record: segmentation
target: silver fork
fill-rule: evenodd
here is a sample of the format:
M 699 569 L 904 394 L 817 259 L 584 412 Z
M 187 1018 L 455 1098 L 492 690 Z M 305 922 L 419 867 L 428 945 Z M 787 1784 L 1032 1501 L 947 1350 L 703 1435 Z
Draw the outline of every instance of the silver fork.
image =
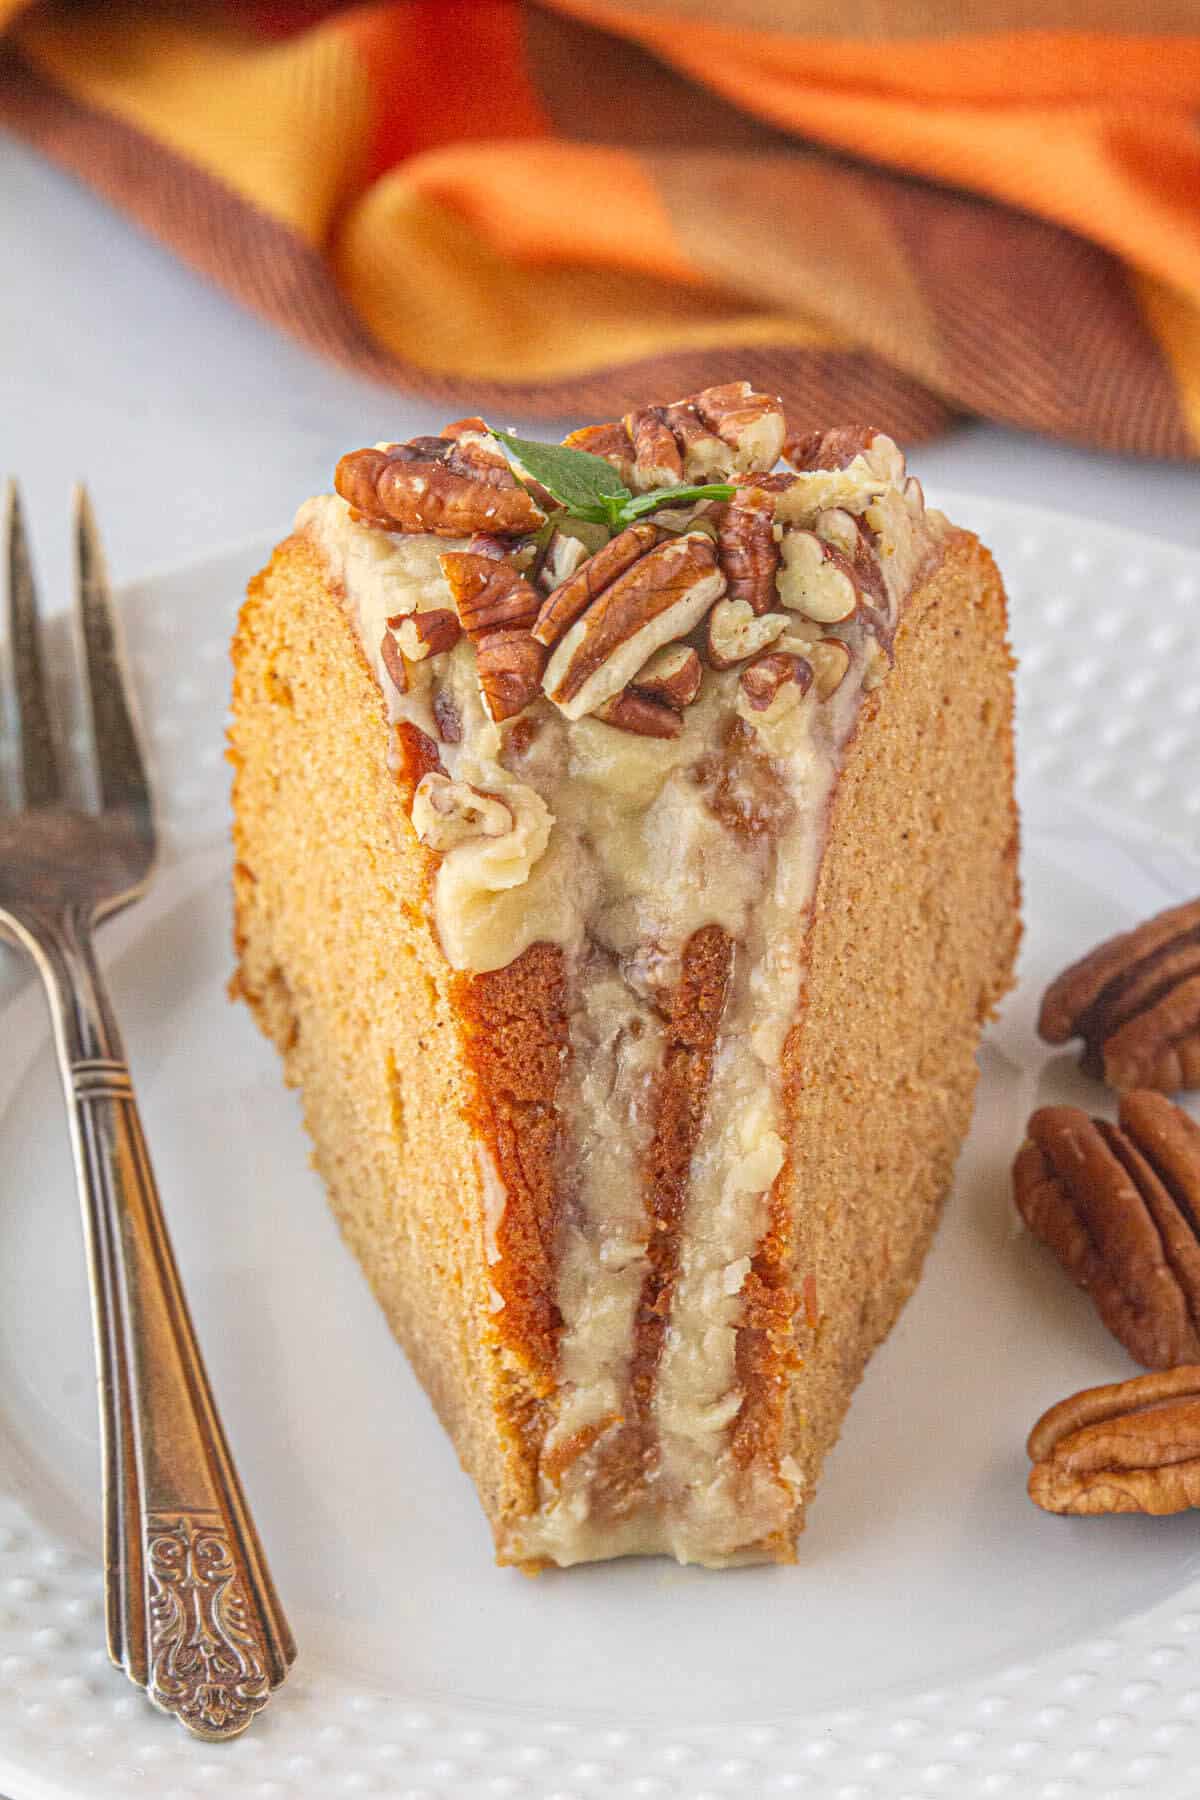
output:
M 64 799 L 40 643 L 36 593 L 17 490 L 9 483 L 6 507 L 9 637 L 22 811 L 0 817 L 0 936 L 28 951 L 42 976 L 51 1009 L 84 1221 L 100 1392 L 107 1638 L 109 1655 L 152 1700 L 204 1739 L 229 1738 L 245 1728 L 285 1677 L 296 1652 L 225 1439 L 200 1356 L 165 1226 L 116 1021 L 92 947 L 93 927 L 143 894 L 151 872 L 156 843 L 149 786 L 129 704 L 97 529 L 87 495 L 78 489 L 75 507 L 77 610 L 90 705 L 99 805 L 97 812 L 76 811 Z

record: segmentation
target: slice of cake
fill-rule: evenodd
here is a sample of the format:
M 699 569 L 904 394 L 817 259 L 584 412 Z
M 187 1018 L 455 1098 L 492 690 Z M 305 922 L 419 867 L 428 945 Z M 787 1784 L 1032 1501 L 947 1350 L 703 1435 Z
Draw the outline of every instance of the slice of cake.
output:
M 1009 984 L 1019 930 L 1011 675 L 1002 585 L 987 550 L 927 507 L 895 444 L 872 430 L 840 429 L 788 442 L 781 405 L 738 382 L 574 434 L 567 455 L 462 420 L 437 437 L 352 452 L 250 589 L 233 649 L 237 986 L 284 1057 L 338 1221 L 478 1487 L 502 1561 L 533 1567 L 651 1551 L 711 1565 L 788 1559 L 856 1382 L 917 1280 L 971 1113 L 979 1029 Z

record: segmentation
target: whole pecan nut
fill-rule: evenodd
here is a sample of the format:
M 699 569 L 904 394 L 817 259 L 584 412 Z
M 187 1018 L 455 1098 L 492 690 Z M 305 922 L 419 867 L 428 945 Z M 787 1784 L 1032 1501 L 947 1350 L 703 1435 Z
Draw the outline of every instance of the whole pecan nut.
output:
M 756 615 L 767 614 L 777 603 L 776 579 L 781 560 L 781 550 L 775 534 L 775 494 L 761 486 L 739 485 L 738 490 L 725 508 L 718 527 L 718 558 L 726 580 L 729 600 L 746 602 Z
M 786 423 L 779 399 L 756 392 L 744 380 L 710 388 L 667 406 L 648 407 L 627 414 L 623 420 L 585 428 L 565 438 L 565 445 L 609 460 L 632 490 L 640 491 L 687 482 L 726 479 L 735 473 L 770 470 L 779 459 L 786 436 Z
M 440 558 L 462 628 L 475 646 L 478 677 L 482 698 L 492 720 L 499 722 L 519 714 L 539 695 L 548 652 L 530 633 L 541 603 L 541 596 L 515 568 L 485 552 L 451 551 Z
M 1032 1233 L 1053 1251 L 1068 1274 L 1089 1294 L 1106 1326 L 1138 1361 L 1154 1369 L 1200 1359 L 1200 1127 L 1161 1094 L 1139 1090 L 1122 1096 L 1118 1128 L 1071 1106 L 1048 1107 L 1033 1113 L 1013 1170 L 1014 1202 Z
M 1044 1510 L 1061 1514 L 1088 1515 L 1119 1513 L 1172 1514 L 1200 1505 L 1200 1366 L 1184 1366 L 1082 1391 L 1050 1408 L 1034 1425 L 1026 1445 L 1033 1464 L 1028 1483 L 1029 1496 Z
M 506 460 L 481 436 L 471 434 L 423 437 L 382 449 L 368 448 L 344 454 L 335 471 L 335 488 L 359 519 L 391 531 L 457 536 L 483 532 L 509 537 L 536 531 L 544 521 L 544 513 L 514 475 Z M 478 422 L 470 419 L 462 424 L 474 427 Z
M 1062 973 L 1044 993 L 1037 1028 L 1044 1041 L 1057 1045 L 1081 1037 L 1085 1046 L 1080 1066 L 1113 1088 L 1153 1088 L 1165 1093 L 1200 1087 L 1200 898 L 1159 913 L 1133 930 L 1108 939 Z
M 715 547 L 708 535 L 696 532 L 673 537 L 646 550 L 597 592 L 587 577 L 587 564 L 574 579 L 592 598 L 558 639 L 545 672 L 543 686 L 551 701 L 571 720 L 595 712 L 629 685 L 656 651 L 685 637 L 699 623 L 724 589 L 724 579 L 717 566 Z M 558 594 L 550 596 L 535 629 L 544 630 Z

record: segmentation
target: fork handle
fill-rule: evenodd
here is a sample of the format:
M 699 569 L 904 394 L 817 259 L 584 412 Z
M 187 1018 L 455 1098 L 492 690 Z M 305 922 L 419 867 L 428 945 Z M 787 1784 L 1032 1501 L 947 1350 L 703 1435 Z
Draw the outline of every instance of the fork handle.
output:
M 93 949 L 90 918 L 75 916 L 43 922 L 31 944 L 50 998 L 59 1064 L 67 1101 L 87 1248 L 100 1393 L 108 1654 L 152 1700 L 201 1738 L 222 1739 L 243 1731 L 284 1678 L 296 1652 L 218 1417 L 172 1253 L 119 1032 Z

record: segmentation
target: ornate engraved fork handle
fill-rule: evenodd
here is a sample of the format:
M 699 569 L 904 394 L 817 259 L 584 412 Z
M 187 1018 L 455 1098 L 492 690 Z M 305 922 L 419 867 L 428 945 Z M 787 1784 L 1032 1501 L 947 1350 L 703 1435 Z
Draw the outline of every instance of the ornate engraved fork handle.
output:
M 39 965 L 51 1003 L 84 1219 L 100 1385 L 108 1654 L 154 1701 L 203 1738 L 228 1738 L 244 1729 L 285 1676 L 296 1651 L 224 1438 L 176 1270 L 117 1027 L 92 948 L 90 919 L 72 917 L 6 920 Z

